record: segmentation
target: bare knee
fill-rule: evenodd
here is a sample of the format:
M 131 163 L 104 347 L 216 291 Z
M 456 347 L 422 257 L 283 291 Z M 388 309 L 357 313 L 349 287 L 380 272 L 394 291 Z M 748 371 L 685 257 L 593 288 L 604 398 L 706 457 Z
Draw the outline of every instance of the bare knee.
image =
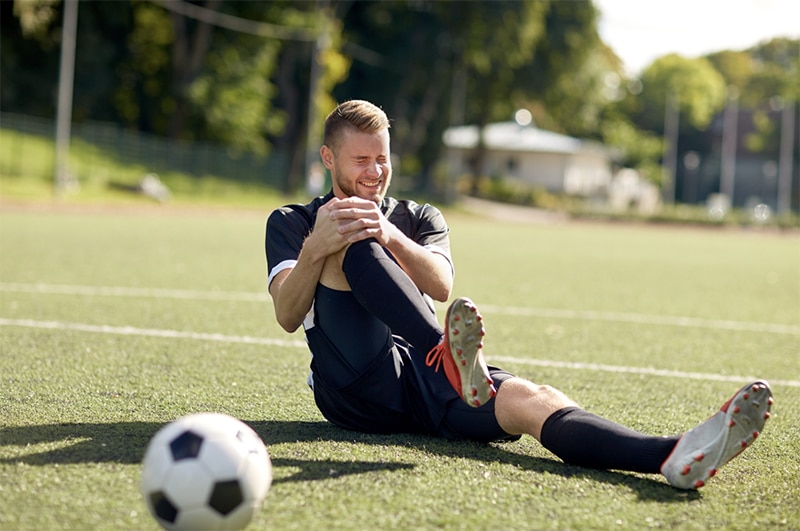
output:
M 562 392 L 549 385 L 537 384 L 521 378 L 513 378 L 504 382 L 501 386 L 496 397 L 495 410 L 497 421 L 504 430 L 512 435 L 527 433 L 539 439 L 542 425 L 551 414 L 563 408 L 578 405 Z

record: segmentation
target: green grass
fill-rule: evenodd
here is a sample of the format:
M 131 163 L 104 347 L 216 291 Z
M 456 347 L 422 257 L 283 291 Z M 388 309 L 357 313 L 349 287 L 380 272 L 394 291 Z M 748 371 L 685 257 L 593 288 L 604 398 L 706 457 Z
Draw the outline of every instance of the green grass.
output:
M 561 388 L 589 410 L 648 433 L 670 435 L 702 421 L 751 374 L 774 381 L 774 416 L 758 442 L 697 493 L 674 490 L 661 477 L 567 467 L 531 439 L 498 445 L 456 444 L 428 437 L 367 435 L 340 430 L 323 421 L 304 382 L 310 357 L 303 346 L 249 344 L 236 337 L 301 341 L 279 330 L 266 294 L 262 227 L 273 202 L 266 202 L 261 211 L 181 208 L 23 208 L 0 206 L 0 318 L 17 322 L 0 327 L 0 529 L 157 529 L 138 492 L 140 464 L 147 442 L 164 423 L 191 412 L 219 411 L 247 421 L 262 436 L 272 456 L 276 481 L 249 529 L 483 529 L 499 526 L 511 529 L 800 529 L 800 341 L 800 244 L 796 235 L 724 230 L 696 230 L 576 223 L 545 226 L 504 224 L 453 212 L 449 216 L 457 272 L 455 294 L 473 297 L 487 318 L 486 356 L 519 375 Z M 18 326 L 23 320 L 117 328 L 66 329 Z M 692 379 L 647 373 L 648 368 L 730 377 Z M 585 364 L 636 368 L 634 374 L 600 370 Z M 183 331 L 185 337 L 158 337 L 158 331 Z M 221 341 L 197 334 L 221 334 Z

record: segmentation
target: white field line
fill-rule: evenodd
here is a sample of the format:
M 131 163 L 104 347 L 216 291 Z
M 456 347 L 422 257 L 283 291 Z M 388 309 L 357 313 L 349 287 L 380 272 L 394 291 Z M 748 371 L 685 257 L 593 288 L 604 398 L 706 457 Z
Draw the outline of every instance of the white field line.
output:
M 18 283 L 0 282 L 0 291 L 29 293 L 98 296 L 134 297 L 139 298 L 160 298 L 190 300 L 217 300 L 251 302 L 262 302 L 268 300 L 268 295 L 249 292 L 237 292 L 186 290 L 154 288 L 130 288 L 126 287 L 66 285 L 37 283 Z
M 69 330 L 92 333 L 155 337 L 171 339 L 184 339 L 288 347 L 305 348 L 307 343 L 297 340 L 286 340 L 245 336 L 237 336 L 158 329 L 146 329 L 127 326 L 121 327 L 50 321 L 39 321 L 23 319 L 12 319 L 0 318 L 0 326 L 10 326 L 57 330 Z M 587 363 L 571 362 L 500 356 L 490 356 L 490 361 L 559 368 L 605 372 L 634 374 L 709 381 L 744 382 L 759 379 L 754 377 L 676 371 L 651 368 L 632 367 Z M 800 381 L 792 380 L 770 380 L 770 384 L 794 387 L 800 387 Z
M 800 335 L 800 326 L 772 323 L 706 319 L 687 317 L 654 315 L 633 313 L 569 310 L 481 305 L 482 314 L 494 313 L 505 315 L 589 321 L 599 321 L 672 326 L 794 335 Z M 36 283 L 18 283 L 0 282 L 0 291 L 51 294 L 153 298 L 166 298 L 186 300 L 217 300 L 251 302 L 264 302 L 269 300 L 267 293 L 184 290 L 152 288 L 137 288 L 67 285 Z
M 191 332 L 163 329 L 151 329 L 122 326 L 95 325 L 76 323 L 68 323 L 56 321 L 40 321 L 25 319 L 12 319 L 0 318 L 0 326 L 10 326 L 57 330 L 68 330 L 92 333 L 108 334 L 176 339 L 185 339 L 222 342 L 288 347 L 305 347 L 307 343 L 297 340 L 288 340 L 269 338 L 261 338 L 249 336 L 233 336 L 214 333 L 205 333 Z
M 772 323 L 706 319 L 689 317 L 654 315 L 633 313 L 588 311 L 514 307 L 504 307 L 481 305 L 481 313 L 495 313 L 507 315 L 524 316 L 592 321 L 622 322 L 640 324 L 667 325 L 696 328 L 702 328 L 739 331 L 747 331 L 793 335 L 800 335 L 800 326 Z
M 757 380 L 762 378 L 751 376 L 721 375 L 723 374 L 687 372 L 643 367 L 633 367 L 577 362 L 570 362 L 498 356 L 491 356 L 490 361 L 495 362 L 503 362 L 544 367 L 560 368 L 601 372 L 621 373 L 709 381 L 732 382 L 738 383 Z M 769 379 L 770 385 L 781 385 L 793 387 L 800 387 L 800 381 L 792 380 L 777 380 Z

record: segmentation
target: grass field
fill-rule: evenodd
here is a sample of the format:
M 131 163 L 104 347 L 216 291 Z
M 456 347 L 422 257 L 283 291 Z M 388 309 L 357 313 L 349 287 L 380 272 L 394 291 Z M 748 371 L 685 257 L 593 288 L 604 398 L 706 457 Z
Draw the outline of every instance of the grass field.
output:
M 643 529 L 800 529 L 800 240 L 794 235 L 732 230 L 702 230 L 583 224 L 506 224 L 453 212 L 449 217 L 457 271 L 455 295 L 474 298 L 486 318 L 488 359 L 522 376 L 559 387 L 591 411 L 651 434 L 674 434 L 704 420 L 738 387 L 754 376 L 770 379 L 776 401 L 763 436 L 700 491 L 678 491 L 660 477 L 567 467 L 531 439 L 499 445 L 456 444 L 421 436 L 375 436 L 343 431 L 324 422 L 305 383 L 309 357 L 300 333 L 288 336 L 275 324 L 271 302 L 266 296 L 262 229 L 267 212 L 173 208 L 68 210 L 0 207 L 0 530 L 89 529 L 157 529 L 139 494 L 140 463 L 149 440 L 163 424 L 191 412 L 219 411 L 246 421 L 261 435 L 272 456 L 275 479 L 263 510 L 256 515 L 249 529 Z

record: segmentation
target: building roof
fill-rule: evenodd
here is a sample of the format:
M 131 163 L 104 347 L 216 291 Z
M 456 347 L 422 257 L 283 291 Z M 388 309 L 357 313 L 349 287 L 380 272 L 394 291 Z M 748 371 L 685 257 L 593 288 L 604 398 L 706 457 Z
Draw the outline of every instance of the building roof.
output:
M 540 129 L 534 126 L 522 126 L 513 121 L 489 124 L 484 129 L 484 144 L 488 149 L 510 151 L 559 153 L 570 154 L 581 152 L 589 152 L 607 151 L 600 144 Z M 478 140 L 478 127 L 474 125 L 448 128 L 443 135 L 444 144 L 449 148 L 471 149 L 477 146 Z

